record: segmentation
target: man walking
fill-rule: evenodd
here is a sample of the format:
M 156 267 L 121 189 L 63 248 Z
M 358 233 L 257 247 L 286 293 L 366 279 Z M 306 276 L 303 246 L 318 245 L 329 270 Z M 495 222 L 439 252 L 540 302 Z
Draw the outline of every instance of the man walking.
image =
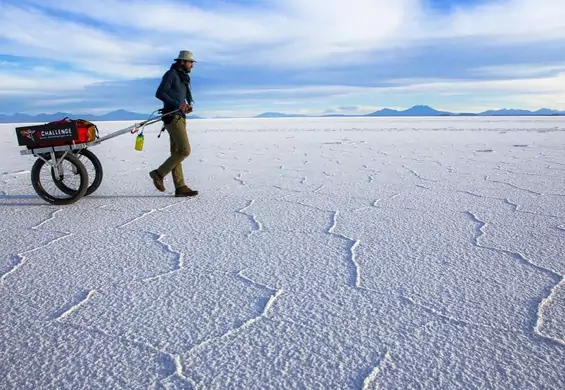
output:
M 170 142 L 170 156 L 156 169 L 149 173 L 156 188 L 163 193 L 165 189 L 163 178 L 172 172 L 172 176 L 175 188 L 175 196 L 179 197 L 186 196 L 196 196 L 198 192 L 187 187 L 184 181 L 182 163 L 190 154 L 191 150 L 186 127 L 186 114 L 192 112 L 192 97 L 190 87 L 190 73 L 195 60 L 191 51 L 182 50 L 170 68 L 163 76 L 155 96 L 164 103 L 163 113 L 180 110 L 174 113 L 163 117 L 164 126 L 169 134 Z

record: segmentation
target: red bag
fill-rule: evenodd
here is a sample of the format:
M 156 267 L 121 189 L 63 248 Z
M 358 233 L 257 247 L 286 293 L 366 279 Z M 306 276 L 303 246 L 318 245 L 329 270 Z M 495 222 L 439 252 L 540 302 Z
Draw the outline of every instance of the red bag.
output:
M 91 142 L 98 138 L 99 138 L 99 134 L 97 126 L 91 122 L 86 120 L 79 119 L 76 120 L 77 126 L 78 137 L 77 139 L 78 143 L 86 143 Z

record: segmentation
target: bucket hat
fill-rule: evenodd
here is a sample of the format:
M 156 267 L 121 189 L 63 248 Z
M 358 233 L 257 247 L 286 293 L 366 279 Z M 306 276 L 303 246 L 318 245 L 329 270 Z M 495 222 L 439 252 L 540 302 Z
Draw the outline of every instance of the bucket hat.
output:
M 181 50 L 177 58 L 174 59 L 177 60 L 181 60 L 193 62 L 197 62 L 196 61 L 191 51 L 185 50 Z

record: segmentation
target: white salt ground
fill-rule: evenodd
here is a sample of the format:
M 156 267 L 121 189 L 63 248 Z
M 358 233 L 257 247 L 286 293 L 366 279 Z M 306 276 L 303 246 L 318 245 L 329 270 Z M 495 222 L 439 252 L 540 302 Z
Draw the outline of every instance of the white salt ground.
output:
M 134 151 L 134 136 L 124 135 L 92 148 L 104 165 L 104 181 L 97 192 L 69 206 L 49 206 L 32 189 L 29 174 L 34 158 L 20 155 L 12 125 L 0 125 L 0 310 L 0 385 L 1 389 L 77 388 L 334 389 L 488 388 L 505 389 L 565 389 L 565 118 L 295 118 L 287 119 L 192 120 L 188 122 L 192 154 L 184 164 L 187 183 L 200 191 L 198 198 L 175 199 L 169 176 L 165 195 L 155 190 L 147 174 L 167 157 L 168 139 L 157 139 L 159 124 L 146 128 L 144 151 Z M 127 126 L 133 122 L 99 122 L 102 135 Z

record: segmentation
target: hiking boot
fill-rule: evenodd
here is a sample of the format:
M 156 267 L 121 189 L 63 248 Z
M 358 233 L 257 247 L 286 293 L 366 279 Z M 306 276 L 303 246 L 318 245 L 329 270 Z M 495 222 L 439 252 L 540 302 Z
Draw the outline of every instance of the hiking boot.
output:
M 178 197 L 190 197 L 198 195 L 198 191 L 193 190 L 186 186 L 182 186 L 178 188 L 177 188 L 175 192 L 175 196 Z
M 153 183 L 158 190 L 162 192 L 166 191 L 165 190 L 165 187 L 163 183 L 163 177 L 159 174 L 157 170 L 154 170 L 149 173 L 149 174 L 152 179 L 153 179 Z

